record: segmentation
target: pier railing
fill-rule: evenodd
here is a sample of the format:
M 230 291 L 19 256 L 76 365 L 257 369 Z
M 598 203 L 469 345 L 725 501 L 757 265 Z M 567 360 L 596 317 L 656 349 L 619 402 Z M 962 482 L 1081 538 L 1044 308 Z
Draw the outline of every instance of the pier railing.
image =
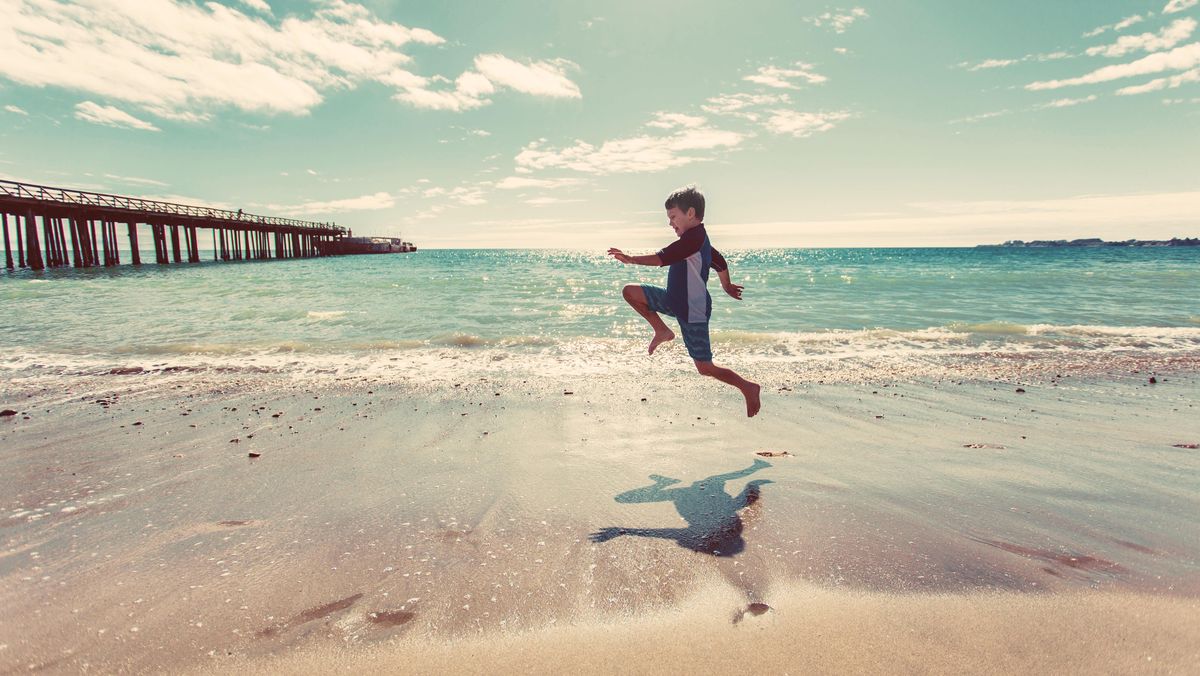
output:
M 348 234 L 347 229 L 334 224 L 247 213 L 233 210 L 10 181 L 0 179 L 0 227 L 3 231 L 6 268 L 15 269 L 8 222 L 11 214 L 16 234 L 17 267 L 28 267 L 35 270 L 72 264 L 76 267 L 109 266 L 121 264 L 116 225 L 121 222 L 128 227 L 129 249 L 133 264 L 139 266 L 138 225 L 149 226 L 158 263 L 183 262 L 184 251 L 188 262 L 200 262 L 198 229 L 211 229 L 214 260 L 297 258 L 329 255 L 336 250 L 335 242 Z
M 257 224 L 289 226 L 303 228 L 326 229 L 335 228 L 344 232 L 344 228 L 327 223 L 315 222 L 272 216 L 259 215 L 225 209 L 182 204 L 132 197 L 0 180 L 0 197 L 4 197 L 50 203 L 108 208 L 160 214 L 244 221 Z

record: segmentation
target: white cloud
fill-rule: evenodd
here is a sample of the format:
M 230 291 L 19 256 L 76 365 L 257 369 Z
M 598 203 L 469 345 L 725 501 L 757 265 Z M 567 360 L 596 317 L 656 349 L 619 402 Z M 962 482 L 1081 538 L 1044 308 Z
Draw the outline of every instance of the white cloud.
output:
M 1133 95 L 1170 88 L 1176 88 L 1186 83 L 1200 82 L 1200 68 L 1196 68 L 1176 75 L 1152 80 L 1143 84 L 1126 87 L 1117 90 L 1117 95 Z
M 760 113 L 756 110 L 766 106 L 785 105 L 790 103 L 790 98 L 787 93 L 773 94 L 760 94 L 739 93 L 733 94 L 719 95 L 708 99 L 701 109 L 712 114 L 740 117 L 756 122 L 760 117 Z
M 1088 38 L 1097 36 L 1111 29 L 1118 32 L 1130 26 L 1144 21 L 1145 17 L 1138 15 L 1131 15 L 1114 24 L 1101 26 L 1088 32 L 1083 34 L 1083 37 Z
M 1097 95 L 1088 95 L 1090 96 L 1079 98 L 1060 98 L 1037 106 L 1035 107 L 1041 109 L 1050 108 L 1059 108 L 1068 107 L 1091 102 L 1097 100 Z
M 966 123 L 972 123 L 1011 114 L 1012 110 L 1004 109 L 1003 110 L 993 111 L 957 119 L 949 121 L 951 124 Z
M 745 76 L 743 80 L 775 88 L 786 89 L 796 89 L 800 88 L 791 80 L 797 79 L 803 80 L 810 84 L 820 84 L 828 80 L 827 78 L 812 71 L 814 67 L 809 64 L 797 62 L 793 68 L 781 68 L 774 66 L 764 66 L 759 68 L 756 74 Z
M 1061 50 L 1049 53 L 1027 54 L 1019 58 L 1005 59 L 987 59 L 976 64 L 972 64 L 968 62 L 961 62 L 957 65 L 970 71 L 975 71 L 1007 67 L 1016 64 L 1031 61 L 1041 62 L 1071 58 L 1076 55 Z
M 1168 52 L 1158 52 L 1129 63 L 1107 66 L 1082 76 L 1063 80 L 1039 81 L 1026 85 L 1025 89 L 1032 91 L 1054 89 L 1070 86 L 1093 84 L 1142 75 L 1158 73 L 1170 70 L 1188 70 L 1200 64 L 1200 43 L 1193 43 L 1188 45 L 1176 48 Z
M 474 129 L 467 132 L 471 135 L 479 137 L 486 137 L 491 136 L 491 132 L 483 129 Z
M 584 184 L 585 180 L 578 178 L 565 178 L 543 179 L 521 176 L 509 176 L 499 182 L 494 186 L 498 189 L 509 190 L 538 188 L 545 189 L 553 189 L 563 187 L 572 187 Z
M 466 71 L 456 78 L 454 90 L 435 90 L 428 87 L 430 81 L 446 82 L 446 78 L 435 78 L 408 83 L 394 98 L 419 108 L 435 110 L 463 111 L 478 108 L 492 103 L 488 97 L 502 87 L 530 95 L 554 98 L 581 98 L 579 87 L 566 76 L 565 70 L 577 67 L 571 62 L 560 59 L 521 63 L 499 54 L 483 54 L 474 59 L 475 70 Z
M 75 107 L 75 118 L 97 124 L 116 127 L 150 131 L 160 131 L 159 128 L 150 123 L 135 117 L 113 106 L 102 106 L 91 101 L 80 102 Z
M 30 114 L 28 112 L 18 106 L 9 104 L 4 106 L 4 110 L 8 111 L 8 112 L 24 116 L 28 116 Z
M 562 204 L 582 202 L 584 200 L 578 199 L 567 199 L 545 196 L 525 200 L 524 203 L 536 207 L 548 206 Z
M 843 55 L 848 54 L 848 49 L 844 47 L 834 47 L 833 50 L 836 53 Z
M 475 68 L 486 78 L 496 85 L 504 86 L 523 93 L 554 98 L 581 98 L 580 89 L 565 74 L 565 70 L 578 68 L 575 64 L 563 59 L 540 61 L 523 64 L 499 54 L 484 54 L 475 58 Z
M 1087 55 L 1092 56 L 1101 55 L 1111 57 L 1119 57 L 1131 52 L 1140 51 L 1154 52 L 1170 48 L 1189 38 L 1197 26 L 1197 21 L 1191 17 L 1176 20 L 1157 34 L 1147 32 L 1140 35 L 1129 35 L 1119 37 L 1115 43 L 1108 45 L 1094 46 L 1086 50 Z
M 0 76 L 33 87 L 52 86 L 81 91 L 137 106 L 150 113 L 172 119 L 203 121 L 216 109 L 231 107 L 251 112 L 303 114 L 322 101 L 322 91 L 351 88 L 372 81 L 398 87 L 427 81 L 404 68 L 412 59 L 401 50 L 411 44 L 439 45 L 444 39 L 427 30 L 381 21 L 360 5 L 342 0 L 323 0 L 307 19 L 293 16 L 277 21 L 212 2 L 198 4 L 183 0 L 115 0 L 76 2 L 61 0 L 6 0 L 5 21 L 0 22 L 0 42 L 6 49 L 0 63 Z
M 837 33 L 844 33 L 850 25 L 859 19 L 867 18 L 869 16 L 866 10 L 861 7 L 857 7 L 849 10 L 839 9 L 816 16 L 803 18 L 804 21 L 818 27 L 830 27 Z
M 787 134 L 797 138 L 804 138 L 820 132 L 828 131 L 834 128 L 836 124 L 852 117 L 849 112 L 843 111 L 824 113 L 801 112 L 792 110 L 772 110 L 770 116 L 764 123 L 764 127 L 775 134 Z
M 264 0 L 238 0 L 243 6 L 266 15 L 272 15 L 272 10 L 268 3 Z
M 708 127 L 678 129 L 670 135 L 660 136 L 644 135 L 605 141 L 599 147 L 578 139 L 574 145 L 559 149 L 548 149 L 543 138 L 528 144 L 515 158 L 517 172 L 549 169 L 568 169 L 585 173 L 602 175 L 607 174 L 654 172 L 712 159 L 708 154 L 698 155 L 696 151 L 715 151 L 736 147 L 749 137 L 745 134 Z
M 166 187 L 170 184 L 158 180 L 135 177 L 122 176 L 106 173 L 104 177 L 124 183 L 138 185 L 144 185 L 162 187 Z
M 363 6 L 346 0 L 322 0 L 307 18 L 292 15 L 277 21 L 265 0 L 238 0 L 245 10 L 212 2 L 196 3 L 186 0 L 115 0 L 76 2 L 61 0 L 6 0 L 5 21 L 0 23 L 0 42 L 6 49 L 0 64 L 0 77 L 33 87 L 53 86 L 82 91 L 135 106 L 161 118 L 189 122 L 210 121 L 215 110 L 228 107 L 264 114 L 307 114 L 330 91 L 350 89 L 372 81 L 396 89 L 394 98 L 421 108 L 461 111 L 489 104 L 488 97 L 501 87 L 540 97 L 580 98 L 579 88 L 565 74 L 576 65 L 561 59 L 522 63 L 499 54 L 484 54 L 446 90 L 438 87 L 447 78 L 421 76 L 411 72 L 412 57 L 402 51 L 413 45 L 441 45 L 445 39 L 427 30 L 379 20 Z
M 1000 68 L 1015 64 L 1021 61 L 1021 59 L 988 59 L 971 67 L 967 70 L 974 71 L 985 69 Z
M 386 192 L 377 192 L 372 194 L 349 198 L 325 201 L 310 201 L 293 205 L 282 205 L 274 204 L 265 206 L 267 210 L 278 215 L 289 216 L 309 216 L 348 211 L 360 211 L 386 209 L 394 206 L 395 200 L 393 196 Z
M 705 118 L 701 117 L 677 113 L 655 112 L 655 119 L 650 122 L 645 126 L 665 129 L 682 128 L 698 128 L 703 126 L 706 122 Z
M 1169 0 L 1169 1 L 1162 11 L 1163 14 L 1170 14 L 1180 12 L 1191 8 L 1200 3 L 1200 0 Z

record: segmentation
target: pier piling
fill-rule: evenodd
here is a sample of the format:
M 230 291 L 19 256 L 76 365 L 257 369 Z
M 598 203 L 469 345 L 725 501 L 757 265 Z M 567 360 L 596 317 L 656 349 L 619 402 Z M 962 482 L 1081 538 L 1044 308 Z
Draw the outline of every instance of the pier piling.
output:
M 8 228 L 8 213 L 0 213 L 0 219 L 3 219 L 0 223 L 3 227 L 3 235 L 5 252 L 6 268 L 10 270 L 14 269 L 14 265 L 11 253 L 10 242 L 10 238 Z
M 43 261 L 39 243 L 34 214 L 32 209 L 26 210 L 25 225 L 26 245 L 27 249 L 26 256 L 29 267 L 33 270 L 43 270 L 45 266 Z

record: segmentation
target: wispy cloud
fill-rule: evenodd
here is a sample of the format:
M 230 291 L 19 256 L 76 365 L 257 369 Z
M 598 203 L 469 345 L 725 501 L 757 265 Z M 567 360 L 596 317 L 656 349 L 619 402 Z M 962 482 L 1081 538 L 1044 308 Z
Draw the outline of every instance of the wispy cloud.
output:
M 578 68 L 574 63 L 561 59 L 522 63 L 499 54 L 483 54 L 474 59 L 474 69 L 463 72 L 454 82 L 454 89 L 431 89 L 428 82 L 450 82 L 444 78 L 409 82 L 395 98 L 416 107 L 436 110 L 463 111 L 478 108 L 492 103 L 490 97 L 502 87 L 530 95 L 554 98 L 582 98 L 579 87 L 568 77 L 566 71 Z
M 1177 88 L 1186 83 L 1200 82 L 1200 68 L 1194 68 L 1179 74 L 1162 78 L 1157 78 L 1143 84 L 1125 87 L 1117 90 L 1116 95 L 1134 95 L 1171 88 Z
M 791 110 L 773 110 L 764 122 L 764 127 L 773 133 L 802 138 L 833 129 L 837 124 L 853 116 L 847 111 L 828 112 L 803 112 Z
M 250 9 L 263 14 L 272 15 L 272 10 L 268 3 L 264 0 L 236 0 L 244 6 Z
M 4 106 L 4 110 L 8 112 L 24 116 L 28 116 L 30 114 L 28 112 L 18 106 L 9 104 Z
M 975 71 L 984 69 L 1001 68 L 1006 67 L 1021 62 L 1023 59 L 987 59 L 979 63 L 969 67 L 968 70 Z
M 1153 52 L 1168 49 L 1189 38 L 1197 26 L 1197 21 L 1191 17 L 1175 20 L 1168 26 L 1163 28 L 1157 34 L 1148 32 L 1138 35 L 1121 36 L 1114 44 L 1090 47 L 1085 52 L 1090 56 L 1101 55 L 1111 57 L 1120 57 L 1132 52 L 1140 51 Z
M 475 58 L 475 66 L 481 74 L 495 85 L 507 87 L 516 91 L 532 95 L 553 98 L 581 98 L 580 88 L 566 76 L 566 70 L 578 69 L 575 63 L 562 59 L 522 63 L 498 54 L 486 54 Z
M 525 199 L 524 203 L 532 206 L 539 207 L 581 202 L 584 200 L 578 199 L 567 199 L 548 196 Z
M 1027 54 L 1018 58 L 991 58 L 974 64 L 965 61 L 957 64 L 959 68 L 964 68 L 970 71 L 975 71 L 1002 68 L 1006 68 L 1016 64 L 1033 61 L 1042 62 L 1071 58 L 1075 56 L 1069 52 L 1060 50 L 1055 52 Z
M 1014 111 L 1007 109 L 992 111 L 965 117 L 951 120 L 949 124 L 969 123 L 973 123 L 985 120 L 999 117 L 1011 114 Z
M 803 19 L 806 22 L 818 27 L 828 27 L 838 34 L 843 33 L 855 22 L 860 19 L 864 19 L 869 16 L 866 10 L 859 6 L 849 10 L 839 9 Z
M 91 101 L 80 102 L 75 107 L 75 118 L 97 124 L 115 127 L 151 131 L 161 131 L 155 125 L 135 117 L 124 111 L 112 106 L 102 106 Z
M 791 68 L 782 68 L 774 66 L 761 66 L 755 74 L 745 76 L 743 80 L 774 88 L 785 89 L 799 89 L 795 81 L 801 80 L 810 84 L 820 84 L 826 82 L 828 78 L 813 72 L 814 65 L 798 62 Z
M 1083 34 L 1083 38 L 1089 38 L 1097 36 L 1111 30 L 1118 32 L 1128 27 L 1144 21 L 1146 17 L 1139 15 L 1131 15 L 1114 24 L 1100 26 Z
M 124 176 L 107 173 L 103 177 L 127 184 L 153 186 L 162 187 L 166 187 L 170 184 L 159 180 L 136 177 Z
M 1038 105 L 1034 108 L 1040 109 L 1069 107 L 1085 103 L 1093 102 L 1098 99 L 1096 95 L 1090 95 L 1086 97 L 1076 98 L 1062 98 Z
M 395 198 L 387 192 L 377 192 L 372 194 L 355 197 L 323 201 L 308 201 L 298 204 L 287 205 L 279 204 L 266 205 L 265 209 L 271 213 L 286 216 L 311 216 L 349 211 L 359 211 L 376 210 L 390 208 L 395 205 Z
M 695 116 L 678 113 L 660 112 L 655 112 L 655 119 L 647 123 L 645 126 L 664 129 L 685 128 L 698 128 L 704 126 L 706 122 L 705 118 L 699 116 Z
M 757 121 L 761 116 L 760 109 L 769 106 L 785 105 L 791 102 L 787 93 L 772 94 L 736 93 L 734 94 L 722 94 L 708 99 L 705 104 L 701 105 L 701 109 L 712 114 L 740 117 L 752 121 Z
M 1170 0 L 1161 12 L 1164 14 L 1170 14 L 1184 11 L 1193 7 L 1200 3 L 1200 0 Z
M 1098 69 L 1079 77 L 1060 80 L 1038 81 L 1026 85 L 1025 89 L 1032 91 L 1057 89 L 1064 87 L 1101 83 L 1136 76 L 1159 73 L 1171 70 L 1188 70 L 1200 64 L 1200 43 L 1193 43 L 1165 52 L 1160 52 L 1146 56 L 1132 62 L 1108 66 Z
M 645 134 L 606 141 L 597 146 L 582 140 L 563 148 L 551 148 L 543 138 L 529 144 L 516 156 L 515 161 L 518 170 L 568 169 L 585 173 L 598 175 L 660 171 L 693 163 L 711 160 L 714 152 L 737 147 L 749 136 L 743 133 L 706 126 L 695 128 L 682 128 L 666 135 Z
M 577 178 L 554 178 L 550 179 L 519 176 L 509 176 L 496 183 L 495 188 L 503 190 L 534 189 L 551 189 L 580 186 L 586 183 L 585 179 Z

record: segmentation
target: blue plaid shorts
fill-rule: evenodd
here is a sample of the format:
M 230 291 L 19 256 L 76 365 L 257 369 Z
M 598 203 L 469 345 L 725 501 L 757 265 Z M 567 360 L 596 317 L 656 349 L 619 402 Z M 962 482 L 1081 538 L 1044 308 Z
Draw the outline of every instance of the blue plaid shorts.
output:
M 711 362 L 713 358 L 710 341 L 708 322 L 696 322 L 692 323 L 679 321 L 682 337 L 689 355 L 694 360 L 700 362 Z M 668 306 L 666 290 L 660 287 L 645 285 L 640 285 L 649 308 L 658 313 L 676 317 Z

